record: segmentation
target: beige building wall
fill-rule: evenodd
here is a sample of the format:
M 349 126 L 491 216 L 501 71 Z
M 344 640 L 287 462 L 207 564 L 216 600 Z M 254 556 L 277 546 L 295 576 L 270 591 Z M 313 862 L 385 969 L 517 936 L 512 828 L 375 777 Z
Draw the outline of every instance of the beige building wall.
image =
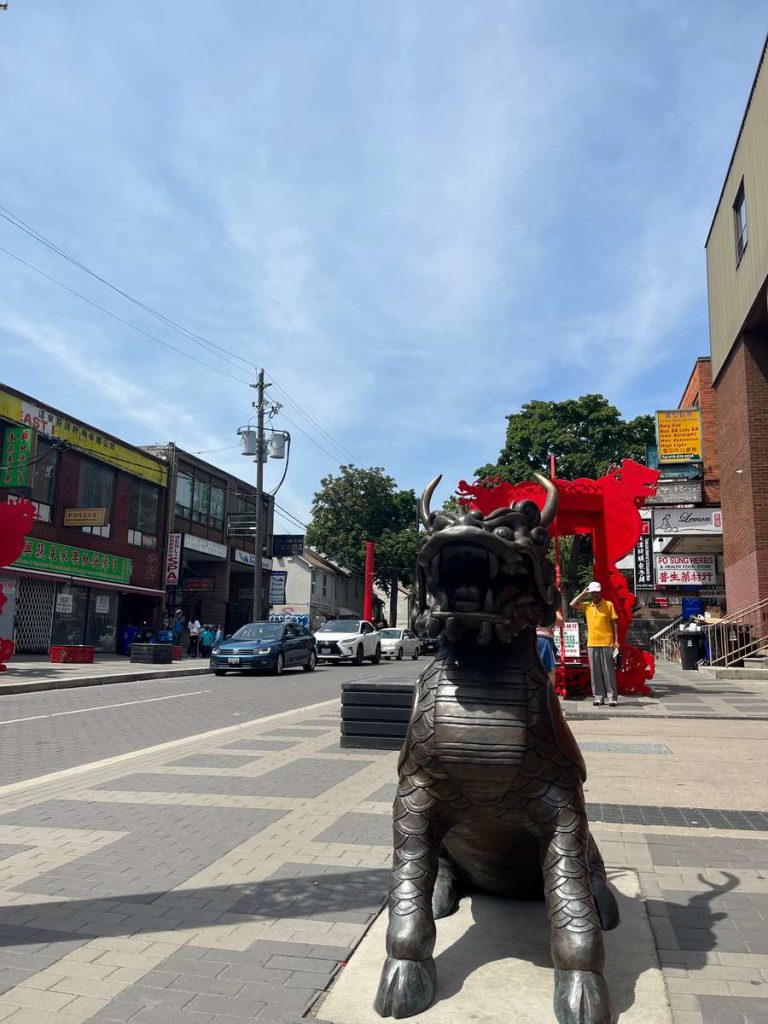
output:
M 767 44 L 763 51 L 749 102 L 706 246 L 710 333 L 713 379 L 717 378 L 733 345 L 748 322 L 754 306 L 766 303 L 765 288 L 768 277 L 768 67 Z M 748 243 L 737 267 L 734 213 L 733 207 L 742 179 L 746 196 Z

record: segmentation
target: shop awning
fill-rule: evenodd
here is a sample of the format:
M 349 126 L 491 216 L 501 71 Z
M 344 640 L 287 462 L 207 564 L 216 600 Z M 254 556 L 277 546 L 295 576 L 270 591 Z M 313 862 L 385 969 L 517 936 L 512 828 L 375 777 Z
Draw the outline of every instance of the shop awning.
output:
M 101 589 L 130 594 L 138 594 L 157 597 L 165 597 L 165 590 L 139 587 L 121 583 L 115 583 L 67 574 L 48 572 L 42 572 L 3 565 L 0 569 L 0 575 L 8 573 L 15 575 L 85 586 L 95 589 Z

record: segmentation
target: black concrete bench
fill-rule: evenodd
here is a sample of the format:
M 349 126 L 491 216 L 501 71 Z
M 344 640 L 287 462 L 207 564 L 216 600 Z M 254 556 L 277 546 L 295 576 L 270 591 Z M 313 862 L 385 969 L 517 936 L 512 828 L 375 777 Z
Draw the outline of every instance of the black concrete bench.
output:
M 364 680 L 342 683 L 340 747 L 379 749 L 400 749 L 404 741 L 413 701 L 414 681 L 388 681 Z

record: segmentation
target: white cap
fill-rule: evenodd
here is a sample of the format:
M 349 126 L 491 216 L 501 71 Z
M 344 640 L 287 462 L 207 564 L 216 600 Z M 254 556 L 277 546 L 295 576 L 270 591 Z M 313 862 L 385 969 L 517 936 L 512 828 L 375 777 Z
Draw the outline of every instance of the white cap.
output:
M 600 583 L 596 581 L 594 581 L 588 584 L 587 591 L 590 593 L 598 593 L 602 591 L 602 587 Z

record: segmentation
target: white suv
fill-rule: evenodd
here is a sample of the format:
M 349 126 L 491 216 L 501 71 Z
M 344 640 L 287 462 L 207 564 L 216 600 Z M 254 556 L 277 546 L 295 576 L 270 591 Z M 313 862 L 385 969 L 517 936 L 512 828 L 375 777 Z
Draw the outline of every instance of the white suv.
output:
M 371 623 L 365 620 L 339 619 L 325 622 L 316 633 L 317 654 L 319 662 L 350 660 L 360 666 L 366 658 L 373 664 L 378 664 L 381 658 L 381 646 L 379 634 Z

